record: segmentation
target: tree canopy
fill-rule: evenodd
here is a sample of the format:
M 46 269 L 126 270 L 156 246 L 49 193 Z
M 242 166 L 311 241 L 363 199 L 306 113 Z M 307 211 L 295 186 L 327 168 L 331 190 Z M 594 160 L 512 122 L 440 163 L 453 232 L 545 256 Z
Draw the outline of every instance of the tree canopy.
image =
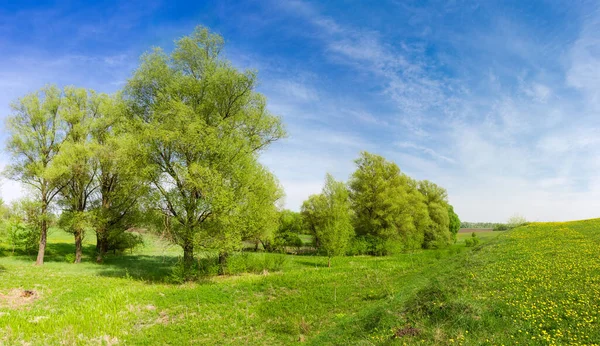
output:
M 169 220 L 169 226 L 174 240 L 184 249 L 184 262 L 190 266 L 194 255 L 194 243 L 216 248 L 224 254 L 239 245 L 243 232 L 240 222 L 246 208 L 259 207 L 261 203 L 253 203 L 254 193 L 265 188 L 262 184 L 272 184 L 274 178 L 256 179 L 257 174 L 265 178 L 271 174 L 258 164 L 258 155 L 272 143 L 285 135 L 281 120 L 267 110 L 265 97 L 255 91 L 257 81 L 255 72 L 238 70 L 222 57 L 223 38 L 199 26 L 193 33 L 178 40 L 174 51 L 169 56 L 158 48 L 142 57 L 141 64 L 127 84 L 124 93 L 140 152 L 149 168 L 147 176 L 157 197 L 158 206 Z

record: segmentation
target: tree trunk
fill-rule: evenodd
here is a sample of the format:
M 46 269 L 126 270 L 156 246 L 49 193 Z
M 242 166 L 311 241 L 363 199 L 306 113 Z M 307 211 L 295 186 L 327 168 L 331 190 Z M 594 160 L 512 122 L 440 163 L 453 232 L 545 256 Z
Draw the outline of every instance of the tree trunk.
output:
M 43 265 L 44 261 L 45 252 L 47 241 L 47 220 L 43 219 L 41 223 L 41 230 L 39 246 L 37 258 L 35 264 L 36 266 L 40 266 Z M 45 219 L 45 214 L 41 217 Z
M 184 253 L 183 258 L 184 264 L 184 268 L 186 279 L 190 276 L 189 275 L 194 263 L 194 248 L 193 243 L 189 242 L 183 246 Z
M 47 230 L 48 226 L 47 221 L 47 203 L 43 197 L 42 201 L 41 218 L 41 230 L 39 246 L 37 258 L 35 264 L 37 266 L 43 265 L 44 261 L 45 252 L 47 241 Z
M 75 263 L 79 263 L 81 262 L 82 254 L 82 233 L 81 231 L 77 231 L 75 234 L 75 245 L 76 249 L 75 256 Z
M 328 257 L 328 266 L 330 269 L 331 265 L 331 257 Z
M 228 252 L 219 252 L 219 259 L 218 257 L 219 265 L 219 275 L 224 275 L 227 267 L 227 261 L 229 254 Z
M 255 241 L 255 245 L 254 252 L 258 252 L 259 245 L 259 241 Z
M 105 231 L 101 231 L 97 233 L 97 242 L 96 247 L 97 255 L 96 262 L 98 263 L 102 263 L 103 261 L 104 255 L 107 253 L 108 249 L 108 240 Z

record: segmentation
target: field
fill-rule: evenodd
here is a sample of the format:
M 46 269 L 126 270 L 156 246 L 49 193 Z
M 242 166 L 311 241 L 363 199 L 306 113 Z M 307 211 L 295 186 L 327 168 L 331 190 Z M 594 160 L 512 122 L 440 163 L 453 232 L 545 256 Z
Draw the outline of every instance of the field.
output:
M 164 344 L 287 344 L 298 342 L 313 344 L 474 344 L 505 345 L 598 344 L 600 339 L 598 320 L 600 285 L 600 219 L 567 223 L 536 223 L 506 232 L 480 232 L 481 244 L 472 248 L 464 247 L 464 240 L 470 233 L 459 234 L 457 243 L 446 249 L 417 251 L 392 257 L 335 257 L 330 268 L 326 268 L 327 259 L 316 256 L 286 255 L 277 271 L 207 278 L 198 283 L 169 284 L 169 277 L 180 250 L 166 245 L 156 238 L 147 236 L 144 248 L 132 254 L 110 256 L 102 266 L 90 262 L 93 245 L 88 243 L 86 249 L 88 256 L 80 266 L 66 263 L 65 256 L 73 250 L 70 237 L 60 232 L 52 232 L 48 262 L 41 268 L 31 266 L 31 257 L 11 254 L 6 247 L 0 254 L 0 344 L 65 345 Z M 266 262 L 273 254 L 250 253 L 246 257 Z

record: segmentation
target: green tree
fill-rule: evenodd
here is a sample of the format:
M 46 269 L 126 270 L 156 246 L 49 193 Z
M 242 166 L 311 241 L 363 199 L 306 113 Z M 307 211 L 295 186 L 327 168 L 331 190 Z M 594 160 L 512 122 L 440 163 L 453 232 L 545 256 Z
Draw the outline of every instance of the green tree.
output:
M 185 265 L 187 269 L 193 264 L 195 243 L 217 246 L 222 255 L 235 246 L 240 246 L 243 232 L 239 226 L 240 219 L 253 187 L 248 185 L 260 180 L 249 175 L 259 174 L 258 154 L 285 134 L 280 119 L 267 111 L 265 98 L 255 91 L 257 83 L 256 74 L 251 71 L 240 72 L 222 57 L 223 39 L 204 28 L 197 28 L 192 35 L 179 39 L 171 56 L 158 49 L 142 56 L 140 66 L 126 85 L 125 94 L 139 151 L 149 169 L 146 176 L 155 191 L 159 207 L 166 216 L 171 239 L 183 248 Z
M 448 211 L 447 190 L 429 181 L 425 180 L 418 183 L 418 189 L 424 197 L 427 208 L 430 221 L 425 229 L 423 245 L 424 248 L 436 248 L 446 246 L 451 242 L 452 236 L 449 226 L 450 223 Z
M 96 176 L 98 172 L 98 166 L 94 156 L 94 146 L 90 134 L 93 120 L 101 110 L 101 97 L 95 92 L 80 88 L 68 87 L 64 91 L 62 110 L 62 119 L 67 129 L 66 136 L 61 146 L 61 151 L 55 158 L 54 166 L 57 175 L 64 186 L 59 193 L 59 203 L 63 208 L 60 222 L 65 230 L 73 234 L 75 243 L 75 263 L 80 263 L 82 258 L 82 244 L 86 231 L 92 229 L 94 215 L 89 212 L 94 193 L 97 189 L 97 183 Z
M 12 202 L 10 208 L 6 208 L 4 212 L 3 218 L 5 222 L 5 227 L 6 237 L 14 254 L 15 248 L 20 247 L 27 253 L 32 253 L 39 244 L 41 219 L 39 212 L 40 208 L 39 201 L 24 198 L 19 200 Z M 51 224 L 53 220 L 52 213 L 46 217 L 48 224 Z
M 395 163 L 387 161 L 382 157 L 378 155 L 362 152 L 360 158 L 355 161 L 357 168 L 351 177 L 349 184 L 351 192 L 352 207 L 354 211 L 354 225 L 357 236 L 366 237 L 381 242 L 374 247 L 385 247 L 381 250 L 375 250 L 379 255 L 394 251 L 395 245 L 399 243 L 402 248 L 409 249 L 421 246 L 424 236 L 423 231 L 429 223 L 428 212 L 423 195 L 417 190 L 416 183 L 406 175 L 402 174 L 399 168 Z
M 98 111 L 94 112 L 90 131 L 93 142 L 93 160 L 97 168 L 96 183 L 98 191 L 97 196 L 92 203 L 92 210 L 94 214 L 94 230 L 96 234 L 96 260 L 99 264 L 109 249 L 122 249 L 127 248 L 138 243 L 138 237 L 124 231 L 133 227 L 141 222 L 140 200 L 147 194 L 147 185 L 143 179 L 144 175 L 139 172 L 143 170 L 142 163 L 139 159 L 126 119 L 124 105 L 119 95 L 111 96 L 101 94 L 97 96 Z
M 456 236 L 461 227 L 461 222 L 457 214 L 455 213 L 452 205 L 448 204 L 447 207 L 449 219 L 449 230 L 452 235 L 454 240 L 456 240 Z
M 323 220 L 326 216 L 324 213 L 327 203 L 326 197 L 322 194 L 312 194 L 307 200 L 303 202 L 301 209 L 301 213 L 304 225 L 308 228 L 309 233 L 313 236 L 313 240 L 314 246 L 318 249 L 321 245 L 318 228 L 322 226 Z
M 327 174 L 322 194 L 326 199 L 325 209 L 322 213 L 323 216 L 320 225 L 316 228 L 320 244 L 320 248 L 325 252 L 328 257 L 328 267 L 331 267 L 331 257 L 336 256 L 344 255 L 354 234 L 354 230 L 352 224 L 352 214 L 349 196 L 349 191 L 344 183 L 334 179 L 332 175 Z
M 52 167 L 53 162 L 60 149 L 65 136 L 64 124 L 61 120 L 62 104 L 63 103 L 61 90 L 55 87 L 46 87 L 35 93 L 29 94 L 15 102 L 11 105 L 12 113 L 8 118 L 7 127 L 9 132 L 8 149 L 12 159 L 7 171 L 8 177 L 30 187 L 32 191 L 32 196 L 39 206 L 40 233 L 38 254 L 35 265 L 43 265 L 47 239 L 51 204 L 57 194 L 61 191 L 64 181 L 57 179 Z
M 303 223 L 302 216 L 300 213 L 285 209 L 279 212 L 279 225 L 273 241 L 274 243 L 274 247 L 278 249 L 282 249 L 286 247 L 295 247 L 300 248 L 303 244 L 300 235 L 303 231 Z

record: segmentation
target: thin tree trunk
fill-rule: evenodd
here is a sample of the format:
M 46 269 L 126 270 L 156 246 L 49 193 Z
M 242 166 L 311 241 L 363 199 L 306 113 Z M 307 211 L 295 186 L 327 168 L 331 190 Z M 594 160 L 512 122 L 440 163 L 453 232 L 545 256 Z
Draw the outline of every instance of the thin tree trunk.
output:
M 330 269 L 331 265 L 331 257 L 328 257 L 328 266 Z
M 75 263 L 79 263 L 81 262 L 82 254 L 82 233 L 81 231 L 77 231 L 75 234 L 75 244 L 76 248 L 75 259 Z
M 37 258 L 35 264 L 37 266 L 43 265 L 44 261 L 45 251 L 47 243 L 47 227 L 48 229 L 47 220 L 47 204 L 44 197 L 42 204 L 41 221 L 41 230 L 39 246 Z
M 226 252 L 219 252 L 219 259 L 218 257 L 219 263 L 219 275 L 224 275 L 227 267 L 227 261 L 229 254 Z
M 184 265 L 184 274 L 186 277 L 186 279 L 190 277 L 192 266 L 193 268 L 194 258 L 194 248 L 193 243 L 189 242 L 183 246 L 184 253 L 183 257 Z

